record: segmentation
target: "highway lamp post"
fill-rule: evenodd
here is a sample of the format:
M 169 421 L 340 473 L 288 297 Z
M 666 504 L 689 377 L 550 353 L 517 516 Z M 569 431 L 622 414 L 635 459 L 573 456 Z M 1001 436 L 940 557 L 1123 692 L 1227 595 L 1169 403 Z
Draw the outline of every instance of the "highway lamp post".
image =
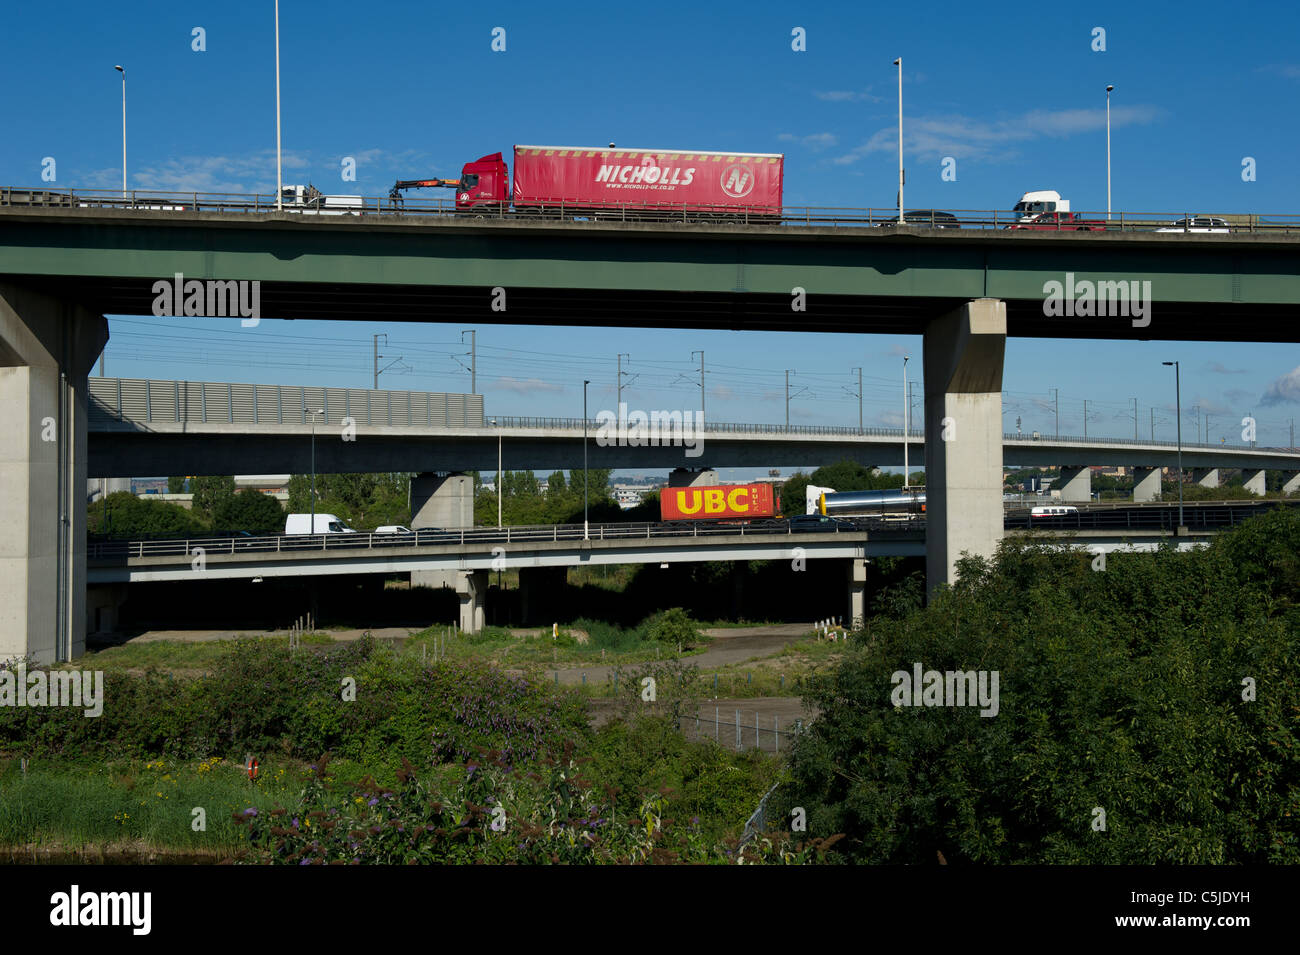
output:
M 124 67 L 120 65 L 115 65 L 114 69 L 121 74 L 122 126 L 122 196 L 125 200 L 127 196 L 126 134 L 126 105 L 125 72 Z
M 903 434 L 904 476 L 903 489 L 909 489 L 909 457 L 908 434 L 909 414 L 907 380 L 907 363 L 910 356 L 904 355 L 903 360 L 903 383 L 904 401 Z
M 316 529 L 314 518 L 315 513 L 316 493 L 314 446 L 316 416 L 326 413 L 324 409 L 309 410 L 308 412 L 311 416 L 311 505 L 310 509 L 311 517 L 311 533 L 315 534 Z
M 1087 399 L 1083 399 L 1083 435 L 1085 442 L 1087 438 L 1087 420 L 1088 416 L 1087 405 Z
M 281 103 L 280 56 L 278 0 L 275 0 L 275 63 L 276 85 L 276 129 L 277 151 L 277 182 L 276 205 L 277 212 L 282 210 L 283 183 L 282 178 Z
M 587 436 L 588 432 L 587 403 L 587 391 L 590 381 L 584 379 L 583 386 L 583 455 L 584 459 L 583 468 L 584 524 L 584 540 L 589 540 L 588 496 L 588 445 Z
M 1135 396 L 1132 400 L 1134 405 L 1134 417 L 1135 441 L 1137 441 L 1139 437 L 1138 428 L 1138 404 L 1137 399 Z
M 892 62 L 898 67 L 898 208 L 899 224 L 904 225 L 904 177 L 903 154 L 903 121 L 902 98 L 902 62 L 901 57 Z
M 1055 437 L 1059 442 L 1059 388 L 1052 388 L 1054 395 L 1055 419 Z
M 1179 517 L 1179 527 L 1184 526 L 1183 502 L 1183 471 L 1181 455 L 1181 409 L 1180 372 L 1180 365 L 1178 361 L 1164 361 L 1162 365 L 1175 367 L 1176 383 L 1176 411 L 1178 454 Z
M 1110 95 L 1114 88 L 1111 84 L 1106 89 L 1106 128 L 1107 132 L 1106 139 L 1107 183 L 1107 220 L 1111 219 L 1111 149 L 1110 104 Z

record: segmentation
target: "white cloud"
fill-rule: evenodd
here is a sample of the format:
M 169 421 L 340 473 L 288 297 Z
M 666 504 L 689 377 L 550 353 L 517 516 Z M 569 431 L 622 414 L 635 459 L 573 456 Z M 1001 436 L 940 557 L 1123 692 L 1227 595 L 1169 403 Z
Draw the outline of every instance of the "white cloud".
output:
M 1268 406 L 1283 404 L 1300 404 L 1300 366 L 1270 383 L 1261 399 L 1261 404 Z
M 495 388 L 520 394 L 547 393 L 558 393 L 564 390 L 564 386 L 534 378 L 520 380 L 510 377 L 500 377 L 492 384 Z
M 959 115 L 927 116 L 906 120 L 904 128 L 904 148 L 907 153 L 923 160 L 952 156 L 969 160 L 1005 159 L 1017 155 L 1015 145 L 1040 138 L 1066 138 L 1077 134 L 1105 130 L 1105 109 L 1068 109 L 1064 110 L 1033 110 L 1012 118 L 992 122 Z M 880 129 L 864 143 L 832 161 L 844 165 L 855 163 L 874 152 L 891 153 L 897 150 L 897 127 L 892 125 Z M 1159 108 L 1144 106 L 1112 107 L 1111 128 L 1150 124 L 1165 115 Z
M 1290 79 L 1300 79 L 1300 64 L 1269 64 L 1257 68 L 1256 72 L 1264 72 Z
M 1229 369 L 1220 362 L 1216 361 L 1210 361 L 1205 364 L 1202 370 L 1207 373 L 1231 375 L 1240 374 L 1246 374 L 1245 369 Z
M 785 133 L 779 135 L 778 140 L 797 143 L 815 150 L 821 150 L 838 144 L 838 137 L 831 133 L 825 132 L 801 136 Z
M 872 102 L 883 102 L 885 98 L 871 93 L 869 88 L 858 91 L 846 91 L 842 90 L 826 91 L 815 91 L 814 95 L 820 100 L 828 102 L 857 102 L 861 101 Z

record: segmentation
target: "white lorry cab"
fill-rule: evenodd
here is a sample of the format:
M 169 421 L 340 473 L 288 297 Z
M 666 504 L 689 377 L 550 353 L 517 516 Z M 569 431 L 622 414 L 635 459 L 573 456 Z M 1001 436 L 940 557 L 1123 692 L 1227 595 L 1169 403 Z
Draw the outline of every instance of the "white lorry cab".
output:
M 356 534 L 355 530 L 347 526 L 345 522 L 335 515 L 326 513 L 316 513 L 314 516 L 315 526 L 312 525 L 313 515 L 309 514 L 290 514 L 286 516 L 285 535 L 310 534 Z
M 1020 216 L 1021 221 L 1026 221 L 1040 213 L 1063 212 L 1070 212 L 1070 202 L 1060 196 L 1059 192 L 1052 190 L 1026 192 L 1016 204 L 1012 211 Z

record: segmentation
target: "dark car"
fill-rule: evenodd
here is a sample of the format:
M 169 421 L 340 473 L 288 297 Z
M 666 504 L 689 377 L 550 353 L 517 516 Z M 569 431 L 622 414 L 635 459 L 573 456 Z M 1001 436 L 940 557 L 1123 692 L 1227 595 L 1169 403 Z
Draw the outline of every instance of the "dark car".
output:
M 910 210 L 904 213 L 904 224 L 923 227 L 946 228 L 961 228 L 961 222 L 954 214 L 946 212 L 933 210 Z
M 851 530 L 855 529 L 853 524 L 844 520 L 821 514 L 807 514 L 791 517 L 789 521 L 791 533 L 826 532 L 833 532 Z

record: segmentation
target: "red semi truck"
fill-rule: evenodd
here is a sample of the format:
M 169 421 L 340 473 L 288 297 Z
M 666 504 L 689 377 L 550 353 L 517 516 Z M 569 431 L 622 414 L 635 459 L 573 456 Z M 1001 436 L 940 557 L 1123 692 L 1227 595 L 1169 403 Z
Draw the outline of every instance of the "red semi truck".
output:
M 779 509 L 779 498 L 770 483 L 756 483 L 747 485 L 680 487 L 664 488 L 660 494 L 661 517 L 664 521 L 687 520 L 745 520 L 774 517 Z
M 782 205 L 783 155 L 671 149 L 586 148 L 518 145 L 514 149 L 514 177 L 512 190 L 503 153 L 490 154 L 464 166 L 459 180 L 430 179 L 398 181 L 389 195 L 399 201 L 403 189 L 426 187 L 455 188 L 457 212 L 478 215 L 512 213 L 526 216 L 688 219 L 744 217 L 749 220 L 780 216 Z

